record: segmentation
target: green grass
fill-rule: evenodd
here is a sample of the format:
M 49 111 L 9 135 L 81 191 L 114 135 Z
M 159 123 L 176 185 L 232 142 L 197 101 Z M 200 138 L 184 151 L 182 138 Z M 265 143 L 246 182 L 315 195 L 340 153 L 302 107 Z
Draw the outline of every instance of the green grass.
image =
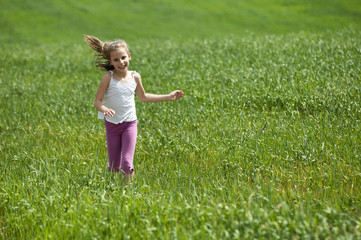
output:
M 191 40 L 195 38 L 207 39 L 216 37 L 221 39 L 231 36 L 246 36 L 251 33 L 268 34 L 280 34 L 307 30 L 315 33 L 329 29 L 336 30 L 351 26 L 358 29 L 361 25 L 361 6 L 358 0 L 334 0 L 330 1 L 320 0 L 304 0 L 300 1 L 290 0 L 274 0 L 240 1 L 230 0 L 220 1 L 214 0 L 192 1 L 186 0 L 180 1 L 158 0 L 139 1 L 115 0 L 98 1 L 94 0 L 67 1 L 53 0 L 41 1 L 0 0 L 0 33 L 0 43 L 25 42 L 36 44 L 60 42 L 80 42 L 83 34 L 92 34 L 103 39 L 112 39 L 120 37 L 130 41 L 156 39 L 178 41 Z
M 49 1 L 41 5 L 36 2 L 1 1 L 0 18 L 9 24 L 1 25 L 0 48 L 0 234 L 2 239 L 355 239 L 361 238 L 361 132 L 361 80 L 361 33 L 358 22 L 360 7 L 355 0 L 347 3 L 336 1 L 298 2 L 294 1 L 242 2 L 227 1 L 215 3 L 150 1 L 145 5 L 138 1 L 130 2 L 127 14 L 135 27 L 126 39 L 132 53 L 131 68 L 140 72 L 146 92 L 167 93 L 175 89 L 183 89 L 186 95 L 178 102 L 142 103 L 136 99 L 139 131 L 134 163 L 137 178 L 131 185 L 123 186 L 119 175 L 108 172 L 104 124 L 98 118 L 92 103 L 102 74 L 93 65 L 92 51 L 81 39 L 84 32 L 112 39 L 120 36 L 113 29 L 114 18 L 105 17 L 111 7 L 121 9 L 110 1 L 98 6 L 90 0 L 85 2 L 67 2 Z M 209 22 L 210 27 L 197 31 L 197 26 Z M 164 18 L 158 29 L 151 24 Z M 269 24 L 263 28 L 261 22 L 264 17 Z M 244 29 L 234 32 L 242 21 Z M 214 19 L 217 14 L 223 18 L 219 22 Z M 240 9 L 245 10 L 242 15 L 235 14 Z M 147 10 L 157 8 L 159 14 Z M 109 32 L 101 26 L 109 25 Z M 27 20 L 24 16 L 37 16 Z
M 360 32 L 352 28 L 338 33 L 316 34 L 294 34 L 279 36 L 252 37 L 219 41 L 189 41 L 181 44 L 150 42 L 149 47 L 142 45 L 133 47 L 132 69 L 136 69 L 143 75 L 143 84 L 149 92 L 163 93 L 176 88 L 184 89 L 186 95 L 180 102 L 149 104 L 137 102 L 139 133 L 135 159 L 136 182 L 123 188 L 119 177 L 106 171 L 107 158 L 103 123 L 97 119 L 92 103 L 101 74 L 92 68 L 91 52 L 85 44 L 46 44 L 36 47 L 14 44 L 10 49 L 2 47 L 1 84 L 1 186 L 1 229 L 4 238 L 137 238 L 143 239 L 164 238 L 264 238 L 360 238 L 360 139 L 360 60 Z M 23 56 L 20 65 L 18 56 Z

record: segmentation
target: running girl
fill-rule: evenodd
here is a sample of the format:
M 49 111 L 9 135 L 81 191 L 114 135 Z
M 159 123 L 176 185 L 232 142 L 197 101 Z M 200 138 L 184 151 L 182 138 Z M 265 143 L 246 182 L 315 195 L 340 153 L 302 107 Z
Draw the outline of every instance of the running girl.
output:
M 180 90 L 176 90 L 166 95 L 159 95 L 146 93 L 141 82 L 141 76 L 137 72 L 128 70 L 131 56 L 128 46 L 124 40 L 118 40 L 111 42 L 103 42 L 94 36 L 84 35 L 84 40 L 88 43 L 91 48 L 97 52 L 96 66 L 107 72 L 103 76 L 96 95 L 94 105 L 98 111 L 98 118 L 104 119 L 105 123 L 107 146 L 109 161 L 108 170 L 115 172 L 121 170 L 124 175 L 124 180 L 127 184 L 134 176 L 133 160 L 137 135 L 137 120 L 134 97 L 135 93 L 141 102 L 151 102 L 172 101 L 180 99 L 184 93 Z

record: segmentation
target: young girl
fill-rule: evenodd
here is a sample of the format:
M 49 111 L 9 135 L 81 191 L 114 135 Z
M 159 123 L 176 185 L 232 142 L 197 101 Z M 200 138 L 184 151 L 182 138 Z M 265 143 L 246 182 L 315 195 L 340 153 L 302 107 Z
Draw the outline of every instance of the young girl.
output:
M 99 111 L 98 116 L 101 120 L 105 118 L 105 124 L 107 145 L 109 160 L 108 170 L 118 172 L 120 168 L 124 175 L 124 179 L 126 183 L 133 179 L 134 170 L 133 165 L 133 158 L 135 149 L 137 134 L 137 121 L 134 97 L 135 92 L 141 102 L 151 102 L 172 101 L 180 99 L 184 93 L 180 90 L 173 91 L 167 95 L 158 95 L 146 93 L 141 82 L 141 77 L 137 72 L 128 70 L 131 56 L 128 46 L 124 40 L 118 40 L 111 42 L 103 42 L 93 36 L 84 35 L 84 40 L 88 43 L 91 48 L 97 52 L 96 66 L 107 72 L 103 76 L 97 92 L 94 104 L 95 108 Z

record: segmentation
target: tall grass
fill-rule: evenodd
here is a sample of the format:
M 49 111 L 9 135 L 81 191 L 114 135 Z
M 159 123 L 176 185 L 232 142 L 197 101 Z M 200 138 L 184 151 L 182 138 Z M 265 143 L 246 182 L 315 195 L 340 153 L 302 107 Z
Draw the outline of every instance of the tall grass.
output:
M 128 239 L 226 239 L 239 238 L 310 239 L 361 238 L 360 198 L 361 173 L 360 164 L 361 120 L 360 95 L 361 82 L 360 31 L 351 28 L 343 31 L 314 34 L 306 33 L 226 38 L 222 41 L 209 39 L 186 41 L 181 43 L 149 41 L 130 42 L 132 57 L 131 67 L 142 75 L 143 84 L 148 92 L 166 93 L 174 89 L 183 89 L 186 95 L 181 101 L 152 104 L 137 103 L 139 130 L 135 159 L 136 179 L 131 185 L 123 186 L 119 175 L 106 172 L 107 161 L 104 126 L 97 118 L 92 103 L 102 74 L 93 68 L 90 49 L 84 44 L 43 44 L 39 46 L 16 44 L 1 46 L 0 83 L 0 167 L 2 172 L 0 190 L 0 228 L 3 239 L 115 238 Z

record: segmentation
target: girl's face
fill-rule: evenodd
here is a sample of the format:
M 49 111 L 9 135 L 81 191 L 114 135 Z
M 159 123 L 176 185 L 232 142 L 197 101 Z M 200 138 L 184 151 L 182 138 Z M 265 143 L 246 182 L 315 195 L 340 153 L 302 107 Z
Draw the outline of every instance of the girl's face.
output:
M 131 58 L 131 57 L 124 48 L 120 48 L 116 50 L 111 52 L 110 55 L 110 64 L 113 65 L 115 71 L 119 71 L 122 72 L 127 71 L 129 65 L 129 61 Z

